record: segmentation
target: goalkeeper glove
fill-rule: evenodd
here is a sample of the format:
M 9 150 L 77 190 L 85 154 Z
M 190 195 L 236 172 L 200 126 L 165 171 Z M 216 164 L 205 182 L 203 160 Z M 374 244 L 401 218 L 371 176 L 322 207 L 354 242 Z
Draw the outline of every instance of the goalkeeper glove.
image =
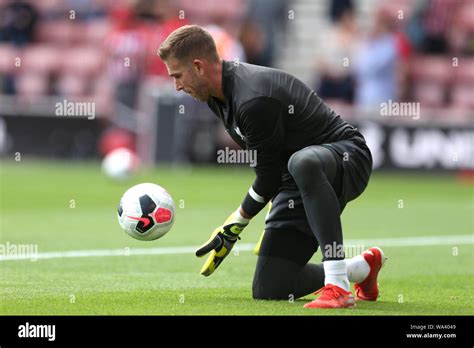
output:
M 240 213 L 240 208 L 228 217 L 228 218 L 223 225 L 216 228 L 211 235 L 210 239 L 196 251 L 196 256 L 201 257 L 212 251 L 202 268 L 200 273 L 205 276 L 211 275 L 229 253 L 234 245 L 243 229 L 248 225 L 249 219 L 244 218 Z

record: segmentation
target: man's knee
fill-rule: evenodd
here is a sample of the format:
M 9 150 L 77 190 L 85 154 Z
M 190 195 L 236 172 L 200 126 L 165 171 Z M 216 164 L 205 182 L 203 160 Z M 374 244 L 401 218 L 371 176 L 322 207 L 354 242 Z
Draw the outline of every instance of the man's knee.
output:
M 252 294 L 254 299 L 276 300 L 289 300 L 294 290 L 293 288 L 297 275 L 302 267 L 294 262 L 278 257 L 260 255 L 257 264 L 257 268 L 254 276 L 252 288 Z
M 272 284 L 268 282 L 262 281 L 254 282 L 252 289 L 252 295 L 253 299 L 266 300 L 289 300 L 291 295 L 289 292 L 284 289 L 280 288 L 277 284 Z
M 305 148 L 298 151 L 293 154 L 288 161 L 288 171 L 296 180 L 305 178 L 306 176 L 314 178 L 319 173 L 324 174 L 324 164 L 317 152 L 313 149 L 309 148 Z

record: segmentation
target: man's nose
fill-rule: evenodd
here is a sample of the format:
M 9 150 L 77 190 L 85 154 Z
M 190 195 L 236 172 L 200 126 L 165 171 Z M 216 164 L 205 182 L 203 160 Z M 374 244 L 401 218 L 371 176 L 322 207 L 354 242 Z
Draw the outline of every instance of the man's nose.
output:
M 184 88 L 183 87 L 180 83 L 179 81 L 175 80 L 175 87 L 177 91 L 180 91 Z

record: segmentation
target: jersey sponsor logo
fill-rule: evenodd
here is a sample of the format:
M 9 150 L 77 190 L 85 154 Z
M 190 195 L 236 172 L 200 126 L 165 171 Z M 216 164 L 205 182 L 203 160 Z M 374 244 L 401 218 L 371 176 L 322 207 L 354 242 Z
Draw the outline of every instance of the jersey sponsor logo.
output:
M 241 132 L 239 128 L 240 127 L 235 127 L 234 129 L 236 133 L 240 136 L 243 141 L 246 142 L 246 138 Z

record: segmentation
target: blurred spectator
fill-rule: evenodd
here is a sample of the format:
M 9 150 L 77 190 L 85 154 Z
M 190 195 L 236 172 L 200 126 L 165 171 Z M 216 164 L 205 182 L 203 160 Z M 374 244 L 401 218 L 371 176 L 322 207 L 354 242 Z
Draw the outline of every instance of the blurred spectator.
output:
M 424 0 L 415 10 L 408 29 L 409 34 L 413 44 L 420 52 L 432 54 L 444 54 L 449 52 L 449 42 L 448 35 L 455 21 L 456 10 L 462 2 L 459 0 Z
M 467 1 L 458 7 L 454 16 L 457 19 L 453 21 L 450 33 L 449 40 L 451 48 L 453 54 L 460 55 L 474 55 L 474 1 Z
M 159 13 L 157 13 L 159 9 L 167 7 L 169 5 L 169 1 L 165 0 L 136 0 L 133 6 L 136 16 L 139 20 L 144 21 L 148 21 L 152 22 L 158 20 L 159 20 Z
M 157 53 L 159 46 L 171 32 L 180 27 L 189 23 L 185 17 L 180 16 L 178 8 L 172 0 L 161 0 L 157 1 L 148 2 L 148 7 L 145 12 L 145 4 L 140 10 L 141 18 L 150 20 L 142 25 L 142 32 L 147 36 L 146 59 L 146 69 L 145 74 L 148 76 L 168 76 L 166 67 L 160 58 Z
M 286 0 L 250 0 L 247 11 L 247 19 L 242 27 L 242 31 L 240 39 L 244 47 L 247 58 L 247 62 L 259 65 L 268 66 L 274 66 L 276 52 L 276 48 L 281 44 L 281 36 L 286 28 L 289 20 Z
M 172 0 L 175 5 L 185 17 L 187 19 L 196 24 L 205 24 L 212 23 L 221 25 L 229 32 L 233 35 L 237 35 L 238 30 L 234 33 L 233 30 L 238 29 L 242 21 L 248 0 L 198 0 Z M 277 2 L 282 0 L 274 0 Z
M 143 74 L 144 66 L 146 43 L 146 38 L 140 28 L 140 22 L 136 15 L 133 8 L 125 6 L 121 6 L 113 9 L 111 15 L 113 22 L 113 28 L 107 36 L 105 42 L 105 47 L 108 53 L 109 58 L 108 71 L 109 77 L 114 83 L 116 87 L 115 100 L 130 108 L 134 108 L 137 94 L 139 80 Z
M 321 58 L 317 63 L 317 69 L 320 75 L 320 80 L 319 85 L 316 89 L 322 98 L 341 99 L 350 103 L 353 101 L 354 93 L 354 81 L 352 67 L 350 61 L 354 55 L 359 39 L 358 31 L 354 14 L 352 10 L 348 10 L 342 14 L 334 29 L 327 38 L 325 49 L 321 54 Z
M 355 100 L 358 105 L 372 107 L 390 99 L 394 100 L 398 97 L 396 92 L 397 88 L 396 65 L 398 54 L 398 45 L 397 38 L 394 32 L 394 25 L 391 15 L 387 13 L 383 8 L 376 11 L 375 22 L 367 40 L 361 45 L 356 56 L 355 63 L 356 85 L 356 91 Z
M 0 10 L 0 42 L 9 42 L 17 46 L 21 46 L 25 44 L 33 41 L 37 21 L 38 17 L 38 13 L 34 6 L 28 2 L 20 0 L 9 0 Z
M 247 19 L 243 24 L 239 37 L 245 52 L 246 62 L 249 63 L 259 65 L 264 65 L 268 66 L 269 64 L 268 60 L 265 60 L 265 39 L 266 41 L 265 35 L 257 23 L 250 19 Z
M 411 85 L 410 76 L 410 65 L 413 53 L 413 48 L 409 38 L 405 31 L 405 21 L 400 19 L 399 14 L 401 10 L 404 13 L 410 13 L 410 6 L 402 0 L 397 1 L 383 3 L 380 7 L 379 11 L 381 11 L 385 17 L 395 37 L 397 51 L 396 72 L 396 76 L 397 96 L 399 100 L 405 100 L 410 99 L 410 89 Z
M 332 22 L 335 23 L 339 22 L 344 16 L 347 12 L 351 12 L 351 14 L 354 10 L 353 0 L 330 0 L 329 3 L 329 15 L 331 19 Z
M 103 3 L 97 0 L 65 0 L 65 5 L 67 9 L 75 11 L 75 20 L 86 21 L 93 20 L 99 18 L 105 17 L 107 13 Z
M 225 60 L 246 61 L 245 53 L 243 47 L 239 41 L 222 28 L 216 25 L 207 25 L 206 28 L 212 36 L 214 38 L 219 56 Z
M 396 84 L 398 87 L 398 98 L 401 100 L 406 100 L 410 98 L 409 94 L 410 86 L 410 63 L 412 56 L 412 47 L 411 43 L 406 35 L 401 28 L 395 32 L 397 48 L 398 58 L 396 69 L 397 68 L 397 80 Z

